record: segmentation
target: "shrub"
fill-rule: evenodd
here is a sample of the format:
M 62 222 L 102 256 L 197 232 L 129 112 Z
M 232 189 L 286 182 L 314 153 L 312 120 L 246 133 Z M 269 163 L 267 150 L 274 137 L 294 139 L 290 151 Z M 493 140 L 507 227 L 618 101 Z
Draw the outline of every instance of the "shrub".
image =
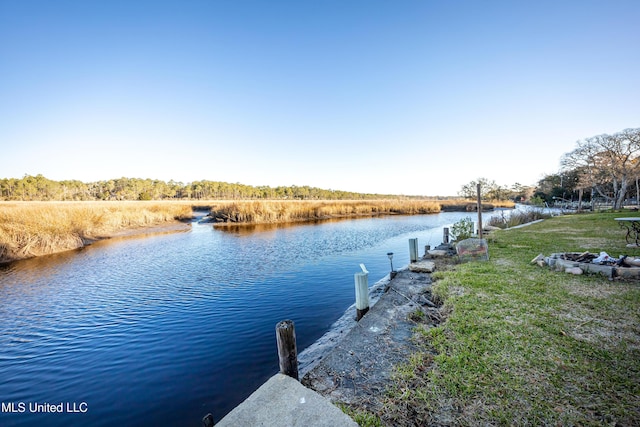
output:
M 550 218 L 552 214 L 545 213 L 540 209 L 530 209 L 526 211 L 518 211 L 512 212 L 510 216 L 506 217 L 503 212 L 500 217 L 496 216 L 491 217 L 489 221 L 489 225 L 504 228 L 508 228 L 542 219 Z
M 474 234 L 474 225 L 470 217 L 466 217 L 453 224 L 451 228 L 451 236 L 454 241 L 460 241 L 472 237 Z

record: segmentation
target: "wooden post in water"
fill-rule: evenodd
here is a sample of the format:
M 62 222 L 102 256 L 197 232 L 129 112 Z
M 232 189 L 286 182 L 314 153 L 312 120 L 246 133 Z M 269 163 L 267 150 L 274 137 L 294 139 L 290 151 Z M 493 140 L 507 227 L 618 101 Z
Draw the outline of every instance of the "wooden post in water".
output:
M 409 240 L 410 262 L 413 263 L 418 261 L 418 255 L 419 257 L 418 248 L 418 239 L 416 238 L 412 238 L 410 239 Z
M 477 184 L 477 199 L 478 221 L 478 234 L 479 238 L 483 238 L 483 234 L 482 215 L 481 192 L 481 184 Z
M 443 242 L 444 244 L 448 244 L 449 242 L 449 229 L 448 227 L 444 227 L 443 230 Z
M 356 273 L 354 276 L 355 287 L 356 301 L 356 321 L 358 321 L 368 312 L 369 308 L 368 280 L 368 273 L 363 272 L 361 273 Z
M 210 413 L 203 417 L 202 421 L 203 427 L 213 427 L 214 425 L 214 419 L 212 414 Z
M 298 367 L 297 352 L 294 321 L 290 320 L 283 320 L 276 325 L 276 333 L 279 361 L 280 373 L 284 374 L 298 380 Z

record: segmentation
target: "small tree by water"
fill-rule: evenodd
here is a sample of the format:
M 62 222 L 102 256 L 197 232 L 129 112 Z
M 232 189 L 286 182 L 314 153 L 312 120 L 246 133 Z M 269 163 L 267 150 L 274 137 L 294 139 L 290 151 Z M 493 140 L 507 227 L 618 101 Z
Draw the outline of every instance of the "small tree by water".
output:
M 451 233 L 452 239 L 456 241 L 460 241 L 472 237 L 474 234 L 474 226 L 472 221 L 470 217 L 466 217 L 453 224 L 451 228 Z

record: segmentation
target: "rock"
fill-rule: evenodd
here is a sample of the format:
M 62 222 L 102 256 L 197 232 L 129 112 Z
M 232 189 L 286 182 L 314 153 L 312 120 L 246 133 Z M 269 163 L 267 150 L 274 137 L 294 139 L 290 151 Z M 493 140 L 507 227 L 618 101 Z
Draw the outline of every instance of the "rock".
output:
M 546 260 L 539 260 L 536 262 L 538 266 L 543 267 L 544 267 L 548 264 L 544 261 Z
M 577 267 L 569 267 L 564 269 L 565 273 L 571 273 L 569 274 L 579 275 L 583 274 L 583 270 L 581 268 Z
M 413 272 L 432 273 L 435 269 L 435 263 L 431 261 L 420 261 L 418 262 L 409 264 L 409 270 Z
M 427 251 L 427 255 L 428 255 L 435 258 L 436 257 L 443 257 L 448 255 L 449 251 L 445 250 L 441 250 L 436 249 L 432 250 Z
M 618 267 L 617 269 L 616 267 L 615 275 L 618 277 L 629 279 L 633 279 L 637 280 L 640 279 L 640 268 L 634 267 Z
M 487 243 L 485 239 L 471 238 L 460 241 L 456 245 L 456 249 L 460 262 L 477 261 L 486 261 L 489 259 Z
M 449 243 L 443 243 L 432 249 L 435 250 L 441 250 L 446 252 L 446 255 L 452 256 L 456 255 L 456 250 L 453 244 Z
M 624 264 L 635 267 L 640 267 L 640 259 L 627 257 L 623 259 Z

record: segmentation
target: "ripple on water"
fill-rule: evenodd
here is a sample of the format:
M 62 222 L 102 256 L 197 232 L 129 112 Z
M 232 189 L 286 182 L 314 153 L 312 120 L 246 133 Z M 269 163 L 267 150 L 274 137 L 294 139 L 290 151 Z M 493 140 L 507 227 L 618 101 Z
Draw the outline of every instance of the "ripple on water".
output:
M 87 425 L 197 425 L 204 414 L 210 411 L 220 418 L 277 370 L 274 327 L 277 322 L 286 318 L 296 321 L 299 351 L 321 336 L 353 301 L 353 274 L 359 271 L 359 263 L 366 263 L 372 283 L 389 272 L 386 252 L 395 251 L 394 265 L 403 266 L 408 260 L 407 237 L 419 237 L 426 245 L 435 229 L 467 215 L 444 215 L 426 217 L 389 217 L 274 228 L 246 233 L 195 224 L 192 232 L 101 242 L 79 251 L 12 264 L 0 270 L 0 394 L 5 401 L 88 401 L 91 410 L 83 419 Z M 13 425 L 69 425 L 74 419 L 39 414 L 10 418 Z

